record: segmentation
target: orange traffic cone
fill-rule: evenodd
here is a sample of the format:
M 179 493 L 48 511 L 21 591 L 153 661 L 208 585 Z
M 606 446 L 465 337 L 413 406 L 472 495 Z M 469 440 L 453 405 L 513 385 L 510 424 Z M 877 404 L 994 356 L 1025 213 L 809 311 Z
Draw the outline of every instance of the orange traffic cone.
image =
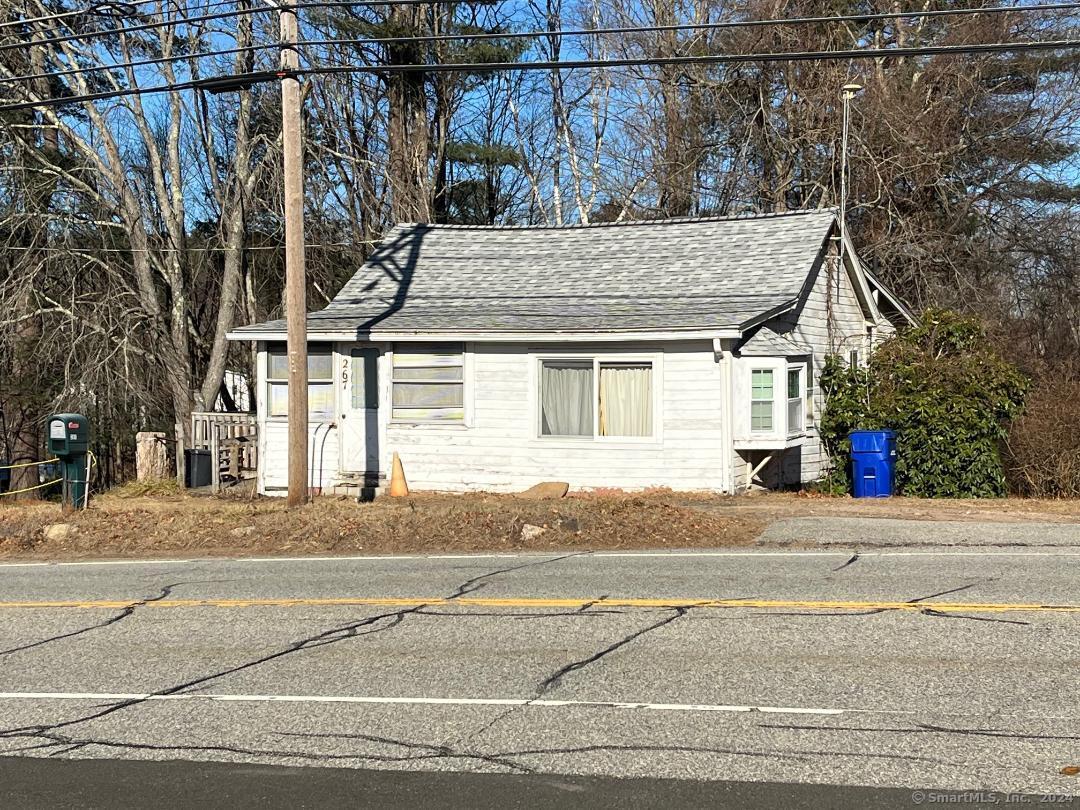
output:
M 389 493 L 393 497 L 404 497 L 409 495 L 409 490 L 398 453 L 394 452 L 393 454 L 391 479 Z

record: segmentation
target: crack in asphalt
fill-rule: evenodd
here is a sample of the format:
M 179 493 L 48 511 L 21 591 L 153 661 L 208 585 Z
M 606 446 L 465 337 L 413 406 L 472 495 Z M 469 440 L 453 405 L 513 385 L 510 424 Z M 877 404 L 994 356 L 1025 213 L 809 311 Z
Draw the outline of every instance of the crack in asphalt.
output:
M 1031 622 L 1020 620 L 976 616 L 954 613 L 941 612 L 928 607 L 919 612 L 923 615 L 945 618 L 962 619 L 968 620 L 1026 626 L 1030 626 Z
M 181 581 L 163 586 L 158 595 L 140 600 L 124 608 L 117 614 L 101 622 L 83 627 L 76 630 L 7 649 L 0 650 L 0 657 L 41 647 L 48 644 L 79 636 L 92 631 L 105 628 L 120 622 L 134 614 L 137 609 L 150 603 L 162 600 L 171 595 L 174 589 L 182 585 L 198 583 Z
M 559 685 L 564 677 L 601 660 L 612 653 L 637 639 L 662 627 L 685 615 L 689 611 L 691 606 L 664 609 L 672 614 L 660 620 L 627 635 L 587 658 L 578 660 L 565 665 L 539 683 L 532 697 L 524 703 L 513 706 L 497 715 L 479 729 L 467 736 L 470 742 L 477 740 L 492 728 L 505 720 L 515 713 L 532 705 L 549 691 Z M 462 741 L 462 735 L 454 739 L 455 743 Z
M 1080 736 L 1067 735 L 1032 734 L 1018 732 L 950 727 L 924 723 L 913 723 L 911 727 L 876 727 L 779 724 L 758 724 L 759 728 L 779 730 L 861 732 L 907 734 L 945 733 L 950 734 L 982 736 L 1007 739 L 1020 739 L 1054 741 L 1080 741 Z
M 153 698 L 177 694 L 188 690 L 196 691 L 219 679 L 260 666 L 296 653 L 359 637 L 390 630 L 400 625 L 406 617 L 432 606 L 425 603 L 412 607 L 371 616 L 312 635 L 291 643 L 286 647 L 233 666 L 223 669 L 138 697 L 106 705 L 88 714 L 55 723 L 31 725 L 0 730 L 0 739 L 33 738 L 46 741 L 40 748 L 57 747 L 62 754 L 90 745 L 125 747 L 117 743 L 97 739 L 78 740 L 59 734 L 60 730 L 102 718 L 124 710 L 144 704 Z M 524 568 L 556 562 L 591 552 L 576 552 L 551 558 L 545 558 L 485 573 L 469 579 L 457 587 L 447 599 L 453 600 L 484 588 L 492 578 Z M 175 583 L 164 587 L 160 595 L 124 609 L 119 615 L 100 626 L 107 626 L 129 616 L 138 606 L 167 597 L 177 585 L 190 583 Z M 155 750 L 190 750 L 183 746 L 147 746 Z M 385 620 L 385 625 L 374 627 Z M 219 750 L 213 746 L 207 750 Z
M 557 687 L 564 677 L 596 662 L 641 637 L 668 624 L 685 615 L 690 607 L 678 607 L 673 609 L 671 615 L 627 635 L 587 658 L 566 664 L 539 684 L 536 699 L 540 698 L 553 688 Z
M 859 552 L 855 552 L 848 560 L 833 570 L 833 572 L 837 572 L 853 564 L 861 558 Z
M 465 581 L 451 594 L 446 599 L 454 600 L 479 591 L 488 584 L 487 580 L 522 569 L 554 563 L 575 557 L 591 555 L 592 551 L 574 552 L 554 557 L 547 557 L 482 574 Z

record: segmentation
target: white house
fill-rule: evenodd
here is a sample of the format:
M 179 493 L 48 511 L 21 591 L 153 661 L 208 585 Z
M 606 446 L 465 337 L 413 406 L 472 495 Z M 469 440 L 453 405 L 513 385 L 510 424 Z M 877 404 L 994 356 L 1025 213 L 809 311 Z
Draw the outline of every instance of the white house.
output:
M 828 353 L 864 362 L 877 340 L 911 318 L 902 305 L 863 270 L 850 244 L 841 251 L 837 219 L 831 209 L 755 217 L 686 219 L 560 227 L 483 227 L 406 224 L 395 227 L 328 307 L 308 316 L 311 485 L 325 490 L 374 485 L 386 476 L 393 452 L 399 452 L 410 486 L 422 490 L 518 491 L 545 480 L 565 480 L 574 488 L 671 488 L 735 493 L 754 483 L 792 485 L 817 479 L 825 463 L 815 422 L 823 404 L 815 381 Z M 258 341 L 257 407 L 260 447 L 259 491 L 282 494 L 286 486 L 287 391 L 284 320 L 237 328 L 231 339 Z

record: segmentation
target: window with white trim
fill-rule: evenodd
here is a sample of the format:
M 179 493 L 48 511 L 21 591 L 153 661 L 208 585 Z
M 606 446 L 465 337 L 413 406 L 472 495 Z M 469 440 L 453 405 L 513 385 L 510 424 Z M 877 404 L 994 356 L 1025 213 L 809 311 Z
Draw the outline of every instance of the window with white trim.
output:
M 804 366 L 789 366 L 787 372 L 787 430 L 789 434 L 801 433 L 804 429 L 804 423 L 805 409 L 803 380 Z
M 858 349 L 851 349 L 849 352 L 849 365 L 850 369 L 855 370 L 859 368 L 860 364 L 860 353 Z
M 756 432 L 771 432 L 773 428 L 774 380 L 774 373 L 772 369 L 753 369 L 751 373 L 751 431 Z
M 464 352 L 462 344 L 398 344 L 395 348 L 392 361 L 392 419 L 396 421 L 415 422 L 464 422 Z
M 308 407 L 309 419 L 332 419 L 334 410 L 333 355 L 330 347 L 322 347 L 317 344 L 309 344 L 307 361 L 308 373 Z M 287 348 L 279 343 L 267 347 L 266 358 L 267 416 L 282 418 L 288 416 L 288 361 Z
M 611 361 L 594 358 L 541 360 L 539 368 L 540 406 L 540 422 L 539 433 L 541 437 L 620 438 L 644 438 L 654 436 L 653 379 L 653 362 L 639 360 Z

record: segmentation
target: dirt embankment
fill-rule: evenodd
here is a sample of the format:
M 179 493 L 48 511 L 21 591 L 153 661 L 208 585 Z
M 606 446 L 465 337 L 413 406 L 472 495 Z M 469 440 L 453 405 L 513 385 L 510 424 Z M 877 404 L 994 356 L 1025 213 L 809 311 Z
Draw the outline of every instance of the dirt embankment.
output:
M 558 500 L 530 501 L 505 495 L 421 495 L 400 499 L 381 498 L 365 505 L 347 499 L 321 498 L 302 508 L 286 509 L 279 499 L 240 500 L 182 496 L 100 497 L 87 511 L 63 517 L 56 504 L 23 504 L 0 507 L 0 557 L 33 557 L 268 554 L 415 553 L 568 549 L 673 548 L 749 544 L 765 526 L 753 516 L 704 511 L 679 502 L 675 495 L 570 497 Z
M 769 523 L 786 518 L 812 516 L 1011 522 L 1055 522 L 1080 524 L 1080 500 L 1045 501 L 1012 499 L 985 501 L 937 501 L 897 498 L 874 501 L 778 494 L 737 498 L 661 491 L 639 494 L 607 492 L 538 501 L 491 494 L 451 495 L 423 494 L 401 499 L 381 498 L 371 504 L 358 504 L 349 499 L 325 497 L 298 509 L 286 509 L 282 500 L 256 497 L 193 497 L 182 493 L 154 494 L 130 488 L 123 494 L 107 494 L 95 500 L 89 510 L 65 517 L 53 503 L 0 503 L 0 557 L 43 559 L 140 556 L 362 554 L 726 547 L 752 544 Z

